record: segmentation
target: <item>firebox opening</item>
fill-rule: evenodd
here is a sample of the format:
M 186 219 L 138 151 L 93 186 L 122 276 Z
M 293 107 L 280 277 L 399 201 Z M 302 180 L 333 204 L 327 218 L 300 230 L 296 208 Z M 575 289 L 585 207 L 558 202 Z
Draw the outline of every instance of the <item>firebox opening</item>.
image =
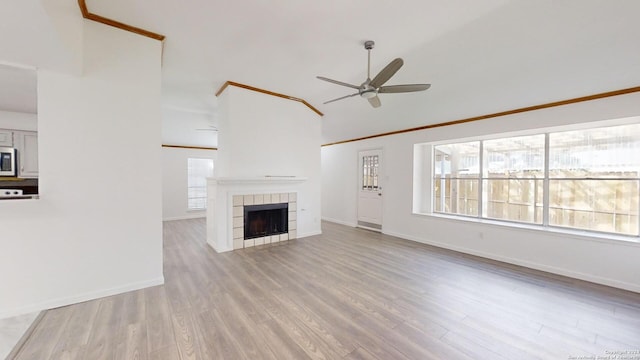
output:
M 254 205 L 244 206 L 244 239 L 249 239 L 286 233 L 288 232 L 288 203 Z

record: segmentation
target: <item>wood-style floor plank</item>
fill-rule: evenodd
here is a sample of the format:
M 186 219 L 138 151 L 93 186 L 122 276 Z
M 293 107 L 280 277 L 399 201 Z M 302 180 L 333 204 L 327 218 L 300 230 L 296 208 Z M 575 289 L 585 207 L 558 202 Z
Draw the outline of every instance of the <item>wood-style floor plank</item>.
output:
M 174 334 L 170 311 L 166 294 L 166 290 L 164 286 L 157 286 L 149 288 L 143 290 L 146 294 L 145 299 L 147 347 L 147 352 L 151 354 L 168 347 L 176 348 L 176 339 Z
M 58 343 L 62 341 L 66 343 L 68 348 L 75 347 L 61 338 L 67 328 L 67 325 L 73 316 L 74 308 L 69 306 L 47 311 L 39 323 L 16 356 L 16 359 L 44 359 L 53 358 L 55 355 L 54 351 L 58 347 Z M 38 346 L 30 346 L 31 343 L 36 343 Z
M 73 312 L 67 325 L 64 329 L 60 339 L 57 343 L 52 355 L 53 358 L 68 359 L 82 359 L 84 352 L 89 340 L 89 336 L 91 332 L 92 325 L 97 314 L 99 306 L 99 302 L 95 301 L 90 301 L 78 304 L 68 308 Z
M 324 222 L 322 235 L 218 254 L 206 244 L 206 225 L 203 219 L 168 222 L 164 223 L 164 285 L 47 311 L 17 355 L 18 359 L 334 359 L 398 360 L 417 359 L 564 359 L 572 357 L 606 357 L 609 353 L 640 350 L 640 294 L 625 291 L 445 250 L 368 231 Z

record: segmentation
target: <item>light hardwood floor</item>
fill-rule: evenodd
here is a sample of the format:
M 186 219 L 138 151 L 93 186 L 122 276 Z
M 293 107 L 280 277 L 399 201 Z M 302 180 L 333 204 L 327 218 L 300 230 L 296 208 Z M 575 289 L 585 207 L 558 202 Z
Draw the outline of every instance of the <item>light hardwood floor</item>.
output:
M 19 341 L 25 334 L 39 314 L 38 312 L 8 318 L 0 319 L 0 360 L 8 357 L 13 348 L 19 345 Z
M 323 222 L 323 235 L 220 254 L 216 253 L 205 244 L 205 225 L 203 220 L 168 221 L 164 226 L 165 285 L 47 311 L 18 355 L 18 359 L 443 359 L 566 359 L 583 356 L 613 356 L 615 352 L 625 352 L 628 359 L 640 359 L 640 294 L 632 293 L 465 255 L 376 233 Z

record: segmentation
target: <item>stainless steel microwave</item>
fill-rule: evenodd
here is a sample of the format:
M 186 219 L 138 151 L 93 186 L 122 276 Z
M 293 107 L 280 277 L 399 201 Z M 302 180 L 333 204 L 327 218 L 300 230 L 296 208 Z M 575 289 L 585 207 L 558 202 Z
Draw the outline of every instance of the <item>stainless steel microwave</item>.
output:
M 0 176 L 6 176 L 13 177 L 17 176 L 17 171 L 16 150 L 17 149 L 13 148 L 0 147 Z

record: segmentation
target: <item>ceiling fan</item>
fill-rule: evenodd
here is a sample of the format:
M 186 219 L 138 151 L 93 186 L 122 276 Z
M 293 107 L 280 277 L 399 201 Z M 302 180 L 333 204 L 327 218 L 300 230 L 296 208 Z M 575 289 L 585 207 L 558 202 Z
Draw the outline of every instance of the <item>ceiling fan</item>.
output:
M 368 53 L 367 79 L 359 86 L 335 80 L 320 76 L 317 76 L 318 79 L 343 86 L 358 90 L 356 93 L 324 102 L 325 104 L 359 95 L 363 98 L 366 98 L 374 108 L 379 108 L 381 104 L 378 94 L 389 93 L 399 93 L 423 91 L 429 89 L 431 84 L 411 84 L 383 86 L 403 65 L 403 59 L 397 58 L 392 61 L 371 80 L 370 75 L 370 52 L 374 45 L 374 41 L 365 41 L 364 46 Z

